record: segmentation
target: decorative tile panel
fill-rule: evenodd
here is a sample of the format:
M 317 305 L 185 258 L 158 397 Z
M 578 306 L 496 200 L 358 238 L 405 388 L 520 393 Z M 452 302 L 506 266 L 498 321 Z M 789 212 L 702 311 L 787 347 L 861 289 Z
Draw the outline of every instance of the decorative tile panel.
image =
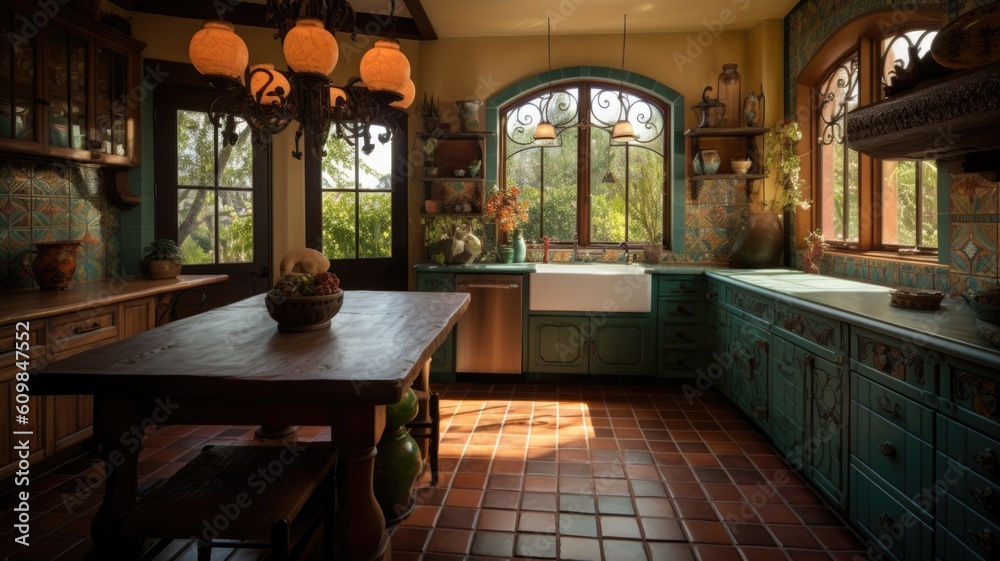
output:
M 24 254 L 32 249 L 32 243 L 72 239 L 81 241 L 82 245 L 77 254 L 77 270 L 73 282 L 88 282 L 107 278 L 120 267 L 121 242 L 120 237 L 121 211 L 111 206 L 101 195 L 100 169 L 94 167 L 69 169 L 62 166 L 0 162 L 0 290 L 7 290 L 32 287 L 36 285 L 22 270 L 21 261 Z

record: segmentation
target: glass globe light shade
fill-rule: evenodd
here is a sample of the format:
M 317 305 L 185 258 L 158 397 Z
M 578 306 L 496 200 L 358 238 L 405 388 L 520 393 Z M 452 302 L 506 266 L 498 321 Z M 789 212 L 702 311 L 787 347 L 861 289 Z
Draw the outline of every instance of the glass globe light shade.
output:
M 533 137 L 535 141 L 554 141 L 557 137 L 555 129 L 553 125 L 546 121 L 544 121 L 537 126 Z
M 622 141 L 629 140 L 633 140 L 637 137 L 634 132 L 634 128 L 631 122 L 623 119 L 618 121 L 613 128 L 611 136 L 612 140 L 618 140 Z
M 410 76 L 410 64 L 405 55 L 401 52 L 399 43 L 393 39 L 379 38 L 372 49 L 365 53 L 360 63 L 360 75 L 362 80 L 371 91 L 392 91 L 402 93 L 406 82 Z
M 294 72 L 305 72 L 318 74 L 326 76 L 330 74 L 336 66 L 339 56 L 337 42 L 333 35 L 323 27 L 322 21 L 316 18 L 304 17 L 298 19 L 294 27 L 286 34 L 283 45 L 283 51 L 285 59 Z
M 258 64 L 251 66 L 249 78 L 250 82 L 250 91 L 255 101 L 260 94 L 260 105 L 270 105 L 274 103 L 280 104 L 290 94 L 290 84 L 281 72 L 275 70 L 273 64 Z M 281 89 L 281 94 L 276 90 Z
M 411 105 L 415 97 L 415 85 L 411 79 L 407 79 L 400 93 L 403 95 L 403 99 L 389 104 L 392 106 L 401 109 L 406 109 Z
M 204 75 L 221 75 L 242 82 L 245 70 L 248 63 L 248 50 L 246 44 L 235 32 L 232 24 L 222 21 L 206 21 L 202 29 L 195 33 L 189 44 L 189 57 L 192 63 L 199 72 Z
M 329 90 L 329 96 L 330 106 L 333 107 L 336 105 L 338 99 L 344 99 L 346 102 L 347 98 L 346 94 L 340 87 L 331 87 Z

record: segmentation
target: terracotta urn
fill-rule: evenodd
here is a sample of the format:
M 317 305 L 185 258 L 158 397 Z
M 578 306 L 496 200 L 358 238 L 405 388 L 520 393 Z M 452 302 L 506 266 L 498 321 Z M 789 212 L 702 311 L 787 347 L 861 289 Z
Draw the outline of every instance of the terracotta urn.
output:
M 377 451 L 374 463 L 373 483 L 375 495 L 386 519 L 386 525 L 394 525 L 405 519 L 412 511 L 414 506 L 413 493 L 413 486 L 423 467 L 423 462 L 418 445 L 404 426 L 417 416 L 419 407 L 417 397 L 412 389 L 408 389 L 398 403 L 386 406 L 386 423 L 383 435 L 377 445 Z
M 780 265 L 782 257 L 784 238 L 782 225 L 777 216 L 771 212 L 751 212 L 747 223 L 737 236 L 733 244 L 729 257 L 729 264 L 734 267 L 741 268 L 761 268 L 776 267 Z
M 81 244 L 78 240 L 35 243 L 35 249 L 25 252 L 22 257 L 22 267 L 25 271 L 39 286 L 41 290 L 65 290 L 73 279 L 77 265 L 76 258 L 76 253 Z M 30 271 L 28 265 L 28 259 L 33 254 L 37 255 L 31 262 Z

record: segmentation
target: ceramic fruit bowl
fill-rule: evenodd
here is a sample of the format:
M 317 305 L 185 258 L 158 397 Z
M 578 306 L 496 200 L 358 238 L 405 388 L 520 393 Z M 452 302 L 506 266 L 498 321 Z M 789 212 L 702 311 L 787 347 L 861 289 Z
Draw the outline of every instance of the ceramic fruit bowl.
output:
M 996 326 L 1000 326 L 1000 306 L 995 306 L 978 301 L 980 297 L 968 294 L 962 294 L 967 302 L 974 311 L 978 319 L 984 322 L 992 324 Z
M 890 303 L 895 306 L 925 310 L 936 310 L 940 308 L 940 304 L 945 295 L 942 291 L 923 289 L 900 288 L 890 291 Z
M 283 332 L 304 332 L 321 330 L 329 327 L 332 319 L 342 307 L 344 295 L 343 289 L 331 295 L 303 296 L 287 296 L 275 291 L 268 292 L 265 296 L 265 303 L 269 314 L 278 324 L 278 331 Z

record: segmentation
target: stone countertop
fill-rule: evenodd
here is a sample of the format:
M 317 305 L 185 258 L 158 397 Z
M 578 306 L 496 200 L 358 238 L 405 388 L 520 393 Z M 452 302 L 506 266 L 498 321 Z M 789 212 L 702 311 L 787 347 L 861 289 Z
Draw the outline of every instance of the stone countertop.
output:
M 181 275 L 176 278 L 153 280 L 138 278 L 118 277 L 101 281 L 76 284 L 71 284 L 66 291 L 41 291 L 36 288 L 4 292 L 0 292 L 0 324 L 18 321 L 27 321 L 73 312 L 92 307 L 108 305 L 139 298 L 158 295 L 221 282 L 228 279 L 228 275 Z
M 1000 348 L 991 346 L 978 335 L 974 313 L 962 299 L 945 297 L 939 310 L 917 310 L 890 305 L 890 287 L 827 276 L 806 274 L 800 271 L 784 269 L 752 270 L 730 270 L 708 271 L 709 276 L 735 281 L 749 287 L 764 290 L 763 295 L 856 325 L 891 335 L 906 341 L 942 352 L 968 358 L 974 361 L 1000 369 Z
M 441 265 L 422 263 L 414 266 L 415 271 L 426 273 L 450 273 L 481 274 L 496 273 L 522 274 L 536 272 L 536 266 L 541 263 L 530 262 L 514 264 L 488 263 L 465 265 Z M 649 265 L 641 263 L 633 263 L 637 267 L 643 267 L 646 274 L 702 274 L 710 270 L 729 270 L 728 266 L 707 264 L 671 264 Z M 624 261 L 584 263 L 553 261 L 549 264 L 570 264 L 583 267 L 606 264 L 623 265 Z

